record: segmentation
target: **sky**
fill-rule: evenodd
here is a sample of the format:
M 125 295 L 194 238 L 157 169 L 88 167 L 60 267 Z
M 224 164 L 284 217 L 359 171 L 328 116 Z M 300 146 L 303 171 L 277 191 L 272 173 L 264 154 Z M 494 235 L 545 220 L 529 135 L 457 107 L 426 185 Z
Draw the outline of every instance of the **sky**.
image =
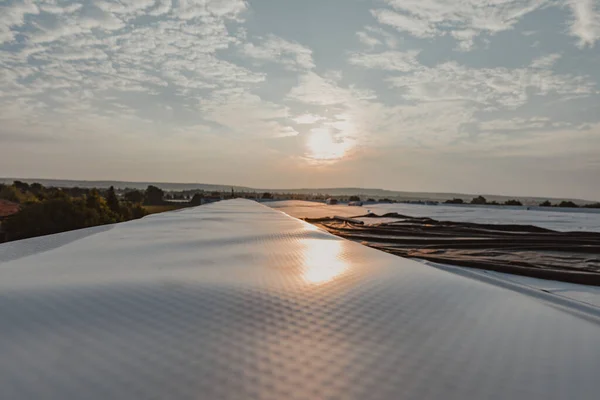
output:
M 249 0 L 7 1 L 0 6 L 0 177 L 219 183 L 265 188 L 362 187 L 412 191 L 455 192 L 566 197 L 600 200 L 600 0 Z

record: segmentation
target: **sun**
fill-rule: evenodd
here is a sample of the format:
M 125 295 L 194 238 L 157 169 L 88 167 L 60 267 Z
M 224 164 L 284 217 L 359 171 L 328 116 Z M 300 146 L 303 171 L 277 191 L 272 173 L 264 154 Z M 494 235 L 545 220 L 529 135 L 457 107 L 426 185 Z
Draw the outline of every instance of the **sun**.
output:
M 326 128 L 316 128 L 311 130 L 307 141 L 308 155 L 311 159 L 325 161 L 337 160 L 344 157 L 349 149 L 353 146 L 351 142 L 348 138 L 339 139 L 334 137 L 330 130 Z

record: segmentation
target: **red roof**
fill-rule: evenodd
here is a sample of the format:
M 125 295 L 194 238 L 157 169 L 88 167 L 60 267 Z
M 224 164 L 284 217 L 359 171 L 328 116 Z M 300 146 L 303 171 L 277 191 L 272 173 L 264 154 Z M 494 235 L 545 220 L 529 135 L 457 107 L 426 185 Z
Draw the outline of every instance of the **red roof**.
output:
M 0 200 L 0 218 L 9 216 L 18 212 L 19 210 L 19 204 L 7 200 L 1 199 Z

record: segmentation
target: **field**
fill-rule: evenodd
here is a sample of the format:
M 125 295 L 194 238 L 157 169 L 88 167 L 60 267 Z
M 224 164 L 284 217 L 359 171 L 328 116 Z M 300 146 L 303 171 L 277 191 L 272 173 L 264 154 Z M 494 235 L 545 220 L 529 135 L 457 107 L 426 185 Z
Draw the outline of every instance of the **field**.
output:
M 144 209 L 150 214 L 163 213 L 161 212 L 173 211 L 189 207 L 189 204 L 185 203 L 180 203 L 182 204 L 177 204 L 155 205 L 151 205 L 143 206 Z

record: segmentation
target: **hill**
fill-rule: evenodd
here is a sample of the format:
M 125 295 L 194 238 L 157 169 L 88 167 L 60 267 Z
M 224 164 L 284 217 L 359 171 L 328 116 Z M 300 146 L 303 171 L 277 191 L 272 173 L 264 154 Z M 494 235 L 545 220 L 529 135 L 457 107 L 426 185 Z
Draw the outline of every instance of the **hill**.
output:
M 68 180 L 54 179 L 6 178 L 0 178 L 0 183 L 11 183 L 15 180 L 31 183 L 36 182 L 48 187 L 57 187 L 106 188 L 113 186 L 118 189 L 130 188 L 135 189 L 144 189 L 149 185 L 153 185 L 167 191 L 201 190 L 206 191 L 229 191 L 233 188 L 236 192 L 263 192 L 309 194 L 327 194 L 333 196 L 344 196 L 359 195 L 363 197 L 382 198 L 388 198 L 401 201 L 421 200 L 426 201 L 442 201 L 454 198 L 459 198 L 468 201 L 480 194 L 433 192 L 419 192 L 397 191 L 373 188 L 302 188 L 292 189 L 254 188 L 242 186 L 215 184 L 191 183 L 145 182 Z M 519 196 L 510 196 L 487 194 L 482 194 L 489 201 L 502 202 L 517 198 L 527 205 L 532 204 L 538 204 L 546 200 L 553 202 L 572 201 L 579 205 L 594 203 L 594 201 L 572 198 L 562 198 Z

